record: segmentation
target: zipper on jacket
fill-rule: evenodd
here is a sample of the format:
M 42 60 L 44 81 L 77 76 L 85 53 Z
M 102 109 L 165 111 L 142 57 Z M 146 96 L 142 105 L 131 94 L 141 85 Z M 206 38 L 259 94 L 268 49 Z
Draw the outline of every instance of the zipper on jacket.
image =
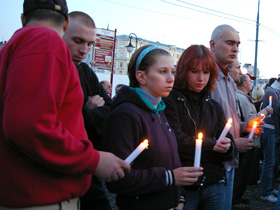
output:
M 197 131 L 196 124 L 194 120 L 190 114 L 189 110 L 186 105 L 185 103 L 185 99 L 183 98 L 178 98 L 178 100 L 182 102 L 189 116 L 193 123 L 195 128 L 195 133 L 197 137 Z
M 157 115 L 159 119 L 160 124 L 162 125 L 162 123 L 161 119 L 160 114 L 157 114 Z

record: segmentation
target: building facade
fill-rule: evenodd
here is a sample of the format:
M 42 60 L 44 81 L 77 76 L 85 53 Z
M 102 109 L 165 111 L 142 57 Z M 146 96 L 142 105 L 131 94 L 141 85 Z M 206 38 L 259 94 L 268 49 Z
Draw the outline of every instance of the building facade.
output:
M 168 51 L 171 55 L 173 59 L 174 63 L 175 66 L 184 50 L 183 48 L 179 48 L 173 45 L 171 45 L 163 44 L 159 42 L 155 42 L 139 38 L 137 38 L 137 44 L 136 42 L 136 38 L 132 37 L 131 42 L 131 44 L 136 48 L 130 53 L 128 52 L 126 46 L 129 44 L 130 40 L 128 35 L 118 35 L 117 37 L 116 44 L 115 59 L 114 68 L 115 74 L 125 75 L 128 74 L 127 69 L 128 64 L 131 56 L 135 51 L 137 49 L 143 46 L 149 45 L 153 45 L 158 46 Z
M 129 45 L 130 40 L 128 35 L 118 35 L 116 39 L 115 51 L 114 66 L 114 73 L 116 74 L 123 75 L 127 75 L 128 73 L 127 69 L 129 61 L 131 56 L 135 51 L 137 49 L 143 46 L 148 45 L 153 45 L 158 46 L 168 51 L 171 55 L 173 59 L 174 63 L 175 66 L 184 50 L 183 48 L 179 48 L 173 45 L 169 45 L 163 44 L 159 42 L 154 42 L 147 40 L 138 38 L 136 44 L 136 38 L 132 37 L 131 42 L 131 44 L 136 48 L 130 53 L 128 52 L 126 46 Z M 109 70 L 98 69 L 94 67 L 93 68 L 92 62 L 94 58 L 94 48 L 92 48 L 92 49 L 88 54 L 84 60 L 84 62 L 85 62 L 94 69 L 94 71 L 102 73 L 106 73 L 110 74 L 112 72 Z

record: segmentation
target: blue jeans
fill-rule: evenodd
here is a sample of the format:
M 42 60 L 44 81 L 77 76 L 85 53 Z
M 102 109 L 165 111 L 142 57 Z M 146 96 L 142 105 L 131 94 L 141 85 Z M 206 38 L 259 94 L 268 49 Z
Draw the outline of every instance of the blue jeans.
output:
M 273 187 L 274 172 L 275 158 L 275 144 L 276 140 L 275 137 L 275 130 L 267 128 L 265 128 L 263 133 L 261 137 L 263 154 L 263 164 L 261 176 L 260 189 L 261 196 L 267 196 L 272 195 Z
M 227 183 L 224 189 L 223 204 L 223 210 L 231 210 L 232 206 L 233 189 L 234 179 L 234 177 L 235 169 L 232 169 L 229 171 L 226 170 L 226 177 Z
M 188 191 L 186 191 L 185 203 L 184 210 L 198 210 L 196 209 L 203 210 L 222 210 L 223 194 L 224 189 L 225 185 L 224 183 L 218 183 L 220 184 L 216 184 L 209 186 L 208 186 L 200 190 Z
M 280 210 L 280 187 L 279 185 L 278 191 L 277 202 L 276 206 L 276 210 Z

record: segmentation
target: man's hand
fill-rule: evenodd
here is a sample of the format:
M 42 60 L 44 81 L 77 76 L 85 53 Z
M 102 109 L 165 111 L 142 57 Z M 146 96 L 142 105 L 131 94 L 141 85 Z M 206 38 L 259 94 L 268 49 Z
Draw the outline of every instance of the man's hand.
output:
M 247 152 L 247 151 L 252 149 L 253 145 L 253 139 L 245 138 L 237 138 L 235 139 L 234 139 L 237 149 L 238 152 L 243 153 Z
M 267 107 L 263 109 L 267 112 L 267 116 L 268 115 L 273 113 L 273 108 L 271 107 Z
M 100 95 L 96 95 L 94 96 L 89 96 L 88 99 L 87 103 L 85 104 L 87 107 L 87 108 L 91 109 L 102 106 L 106 103 L 105 102 L 103 98 L 104 97 L 98 96 Z
M 129 164 L 123 160 L 122 160 L 113 154 L 112 153 L 99 151 L 100 155 L 100 159 L 97 167 L 93 174 L 98 177 L 106 181 L 107 182 L 116 181 L 124 177 L 125 173 L 129 172 L 130 168 L 130 164 Z
M 245 132 L 250 133 L 254 123 L 256 121 L 258 124 L 255 130 L 254 134 L 262 134 L 264 129 L 265 122 L 261 121 L 264 118 L 261 116 L 256 118 L 255 118 L 246 123 L 242 131 Z
M 216 143 L 213 149 L 214 151 L 222 153 L 226 153 L 229 149 L 231 146 L 231 140 L 229 138 L 225 137 L 225 138 L 220 140 L 220 141 Z
M 180 186 L 187 186 L 191 185 L 197 181 L 199 176 L 200 176 L 203 174 L 202 170 L 204 169 L 200 167 L 181 167 L 173 170 L 175 181 L 175 185 Z

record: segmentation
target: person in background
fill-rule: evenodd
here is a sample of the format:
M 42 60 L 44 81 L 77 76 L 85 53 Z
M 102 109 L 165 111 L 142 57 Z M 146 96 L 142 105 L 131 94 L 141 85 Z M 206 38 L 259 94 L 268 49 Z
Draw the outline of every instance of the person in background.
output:
M 262 149 L 260 148 L 254 148 L 254 156 L 252 164 L 252 168 L 248 183 L 248 185 L 257 185 L 260 181 L 260 161 L 262 157 Z M 254 87 L 252 91 L 252 101 L 255 107 L 257 112 L 258 112 L 261 110 L 262 106 L 262 100 L 264 93 L 264 91 L 262 87 Z
M 234 80 L 235 84 L 239 82 L 240 80 L 241 75 L 242 77 L 241 65 L 237 58 L 232 62 L 233 63 L 228 64 L 229 72 L 228 74 L 230 75 L 233 80 Z
M 275 116 L 275 138 L 277 142 L 280 142 L 280 101 L 279 101 L 276 109 Z M 280 187 L 279 185 L 277 199 L 276 210 L 280 210 Z M 278 159 L 277 159 L 278 161 L 280 160 Z
M 264 132 L 261 138 L 262 142 L 263 162 L 261 177 L 260 188 L 261 199 L 270 202 L 277 203 L 277 198 L 272 194 L 277 194 L 273 192 L 274 176 L 275 156 L 275 148 L 278 147 L 278 143 L 275 137 L 275 117 L 278 104 L 280 100 L 280 73 L 277 80 L 273 81 L 275 82 L 265 91 L 263 98 L 263 107 L 267 107 L 269 104 L 269 97 L 272 96 L 272 103 L 273 113 L 268 117 L 264 118 L 265 123 L 265 127 Z
M 23 13 L 21 17 L 23 27 L 16 32 L 0 51 L 0 129 L 0 165 L 2 169 L 0 173 L 0 209 L 60 209 L 62 205 L 66 209 L 79 210 L 79 199 L 89 188 L 92 173 L 108 182 L 121 179 L 131 166 L 111 153 L 98 151 L 93 148 L 92 143 L 88 140 L 81 111 L 83 102 L 83 97 L 78 75 L 71 59 L 71 55 L 62 37 L 69 24 L 67 4 L 65 0 L 25 0 L 23 6 Z
M 63 38 L 70 50 L 72 56 L 72 60 L 76 66 L 79 76 L 84 96 L 84 101 L 82 111 L 84 119 L 86 131 L 90 140 L 97 149 L 103 150 L 102 141 L 102 136 L 103 130 L 102 123 L 104 119 L 110 111 L 111 100 L 107 93 L 99 83 L 99 80 L 94 72 L 87 64 L 82 61 L 89 52 L 94 42 L 96 34 L 96 25 L 92 18 L 86 13 L 78 11 L 74 11 L 69 14 L 70 20 L 69 28 L 67 29 Z M 97 176 L 93 176 L 90 188 L 85 195 L 81 197 L 81 210 L 106 210 L 111 209 L 111 207 L 104 188 L 104 184 Z
M 111 83 L 105 80 L 101 81 L 100 83 L 105 91 L 106 91 L 108 95 L 111 95 L 112 93 L 112 85 L 110 84 Z
M 254 104 L 257 112 L 259 112 L 261 110 L 262 106 L 261 107 L 262 102 L 262 99 L 264 95 L 264 91 L 262 87 L 254 87 L 252 91 L 252 101 Z
M 118 84 L 115 88 L 115 95 L 112 99 L 112 100 L 116 100 L 114 99 L 116 98 L 119 91 L 123 86 L 126 86 L 123 84 Z
M 175 69 L 171 55 L 166 51 L 156 46 L 148 45 L 136 50 L 132 56 L 128 66 L 128 71 L 130 82 L 130 87 L 125 86 L 120 89 L 117 96 L 112 105 L 112 111 L 104 123 L 107 130 L 104 134 L 104 141 L 108 151 L 112 152 L 120 158 L 125 159 L 133 152 L 144 139 L 148 139 L 149 145 L 134 161 L 130 172 L 123 178 L 118 181 L 107 184 L 109 190 L 117 194 L 116 202 L 119 208 L 123 210 L 141 210 L 146 209 L 153 210 L 176 209 L 180 199 L 180 186 L 192 185 L 202 174 L 202 167 L 181 167 L 180 159 L 178 155 L 176 138 L 165 117 L 164 113 L 165 105 L 160 97 L 167 97 L 173 86 L 175 73 Z
M 118 91 L 125 85 L 123 84 L 118 84 L 115 88 L 115 95 L 117 95 Z
M 217 65 L 213 56 L 209 50 L 204 45 L 192 45 L 184 51 L 180 58 L 176 67 L 176 75 L 174 87 L 170 94 L 164 101 L 166 105 L 165 114 L 171 127 L 174 131 L 177 138 L 179 154 L 182 166 L 191 166 L 194 164 L 195 144 L 199 132 L 203 132 L 203 139 L 201 159 L 201 165 L 204 169 L 204 173 L 194 185 L 184 187 L 186 193 L 184 210 L 190 210 L 203 209 L 208 210 L 212 209 L 219 210 L 223 210 L 223 194 L 225 185 L 223 161 L 230 161 L 233 157 L 233 153 L 236 152 L 232 136 L 228 133 L 226 137 L 218 142 L 217 141 L 226 123 L 226 119 L 221 106 L 215 101 L 210 98 L 210 93 L 214 88 L 218 73 Z
M 239 152 L 239 158 L 240 162 L 239 166 L 236 170 L 236 175 L 237 173 L 239 178 L 234 180 L 233 201 L 233 207 L 234 209 L 238 208 L 249 209 L 249 201 L 242 197 L 246 189 L 252 169 L 255 150 L 256 148 L 260 148 L 261 145 L 260 140 L 260 136 L 255 136 L 253 143 L 253 148 L 245 152 Z M 255 106 L 252 101 L 250 96 L 248 94 L 252 89 L 252 80 L 248 74 L 245 74 L 240 77 L 240 81 L 236 83 L 237 88 L 236 93 L 244 120 L 245 123 L 255 118 L 259 117 L 261 113 L 267 116 L 273 112 L 273 109 L 270 107 L 264 109 L 257 113 Z
M 273 84 L 276 79 L 277 81 L 277 78 L 270 78 L 268 83 L 265 85 L 264 90 L 265 91 Z
M 240 114 L 236 96 L 235 91 L 235 86 L 234 81 L 229 75 L 229 69 L 227 65 L 233 62 L 236 58 L 239 50 L 240 40 L 238 32 L 232 26 L 228 25 L 220 25 L 215 28 L 211 36 L 210 45 L 210 49 L 216 61 L 218 67 L 219 73 L 215 87 L 215 90 L 211 94 L 212 98 L 218 102 L 222 107 L 224 112 L 227 119 L 232 118 L 233 122 L 230 131 L 233 136 L 238 152 L 245 152 L 251 149 L 253 145 L 253 139 L 243 138 L 240 137 L 240 133 L 249 133 L 253 125 L 253 121 L 246 123 L 240 123 L 239 118 Z M 227 183 L 225 190 L 225 196 L 224 205 L 223 209 L 230 210 L 232 205 L 232 199 L 234 176 L 234 172 L 238 165 L 238 156 L 237 154 L 231 162 L 225 162 Z M 257 134 L 261 132 L 263 128 L 264 123 L 260 122 L 261 118 L 257 119 L 253 119 L 259 122 L 259 124 L 255 132 Z

